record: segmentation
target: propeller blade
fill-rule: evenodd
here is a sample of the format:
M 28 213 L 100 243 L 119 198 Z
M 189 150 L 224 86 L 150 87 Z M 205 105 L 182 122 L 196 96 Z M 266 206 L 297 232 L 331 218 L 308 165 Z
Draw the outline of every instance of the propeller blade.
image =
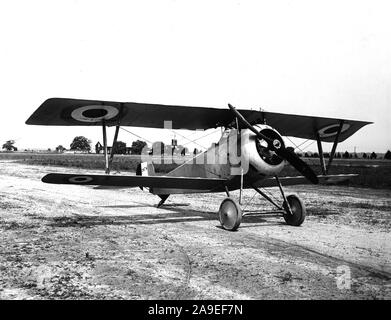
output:
M 261 133 L 252 126 L 231 104 L 228 104 L 228 105 L 231 110 L 240 121 L 249 129 L 254 132 L 257 136 L 262 138 L 263 139 L 269 143 L 267 144 L 273 144 L 273 143 L 272 139 L 269 138 Z
M 277 144 L 274 143 L 275 141 L 264 135 L 251 125 L 230 103 L 228 105 L 230 109 L 244 126 L 246 127 L 256 134 L 259 139 L 265 140 L 268 144 L 268 148 L 272 150 L 279 156 L 287 161 L 310 181 L 315 184 L 318 184 L 319 181 L 318 178 L 312 169 L 301 159 L 292 151 L 290 151 L 281 145 L 279 139 Z
M 289 150 L 285 148 L 281 148 L 281 149 L 275 151 L 277 155 L 286 160 L 297 170 L 310 181 L 314 184 L 318 184 L 319 180 L 317 176 L 308 164 L 298 157 L 294 152 L 295 151 L 289 151 Z

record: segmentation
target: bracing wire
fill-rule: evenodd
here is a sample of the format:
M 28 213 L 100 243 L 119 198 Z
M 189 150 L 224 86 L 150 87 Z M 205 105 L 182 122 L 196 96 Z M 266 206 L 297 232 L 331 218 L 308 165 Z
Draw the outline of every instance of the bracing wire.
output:
M 200 144 L 194 141 L 179 133 L 174 130 L 170 130 L 174 133 L 189 141 L 188 143 L 194 142 L 192 143 L 194 143 L 200 147 L 204 149 L 208 149 L 207 148 Z M 198 140 L 200 139 L 195 139 Z
M 200 147 L 204 149 L 208 149 L 206 147 L 196 142 L 196 141 L 206 137 L 217 132 L 220 129 L 217 129 L 203 136 L 193 140 L 179 133 L 174 130 L 170 130 L 174 133 L 178 135 L 187 140 L 189 141 L 182 145 L 184 146 L 190 143 L 194 143 L 198 145 Z M 120 129 L 138 138 L 142 139 L 151 144 L 153 144 L 153 142 L 147 139 L 146 138 L 136 134 L 133 132 L 122 127 L 120 127 Z M 194 134 L 193 132 L 192 135 Z
M 137 137 L 146 141 L 147 141 L 147 142 L 152 144 L 152 142 L 147 139 L 145 139 L 145 138 L 138 135 L 122 127 L 119 128 L 127 132 L 128 133 L 129 133 Z
M 312 145 L 315 141 L 315 140 L 312 141 L 309 139 L 305 140 L 305 141 L 298 145 L 296 145 L 287 135 L 286 137 L 295 147 L 295 149 L 299 149 L 300 151 L 304 153 L 307 148 Z M 309 141 L 310 141 L 312 142 L 304 148 L 303 146 L 303 149 L 299 147 L 307 143 Z
M 193 140 L 187 138 L 187 140 L 190 140 L 184 144 L 182 145 L 184 146 L 188 144 L 193 142 L 194 144 L 196 140 L 197 141 L 206 137 L 219 131 L 221 129 L 217 129 L 205 135 Z

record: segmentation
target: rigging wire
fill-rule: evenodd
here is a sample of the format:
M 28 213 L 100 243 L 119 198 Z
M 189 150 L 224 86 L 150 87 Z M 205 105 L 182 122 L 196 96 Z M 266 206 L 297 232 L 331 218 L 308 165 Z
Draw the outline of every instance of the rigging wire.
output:
M 297 146 L 290 138 L 286 136 L 287 139 L 298 149 L 303 153 L 307 152 L 304 150 L 308 148 L 313 144 L 314 142 L 315 144 L 315 140 L 312 140 L 308 139 L 303 142 Z M 316 163 L 316 160 L 310 159 L 309 158 L 308 162 L 311 166 L 312 165 Z M 310 141 L 311 141 L 311 143 L 302 148 L 299 147 L 305 144 Z
M 193 140 L 189 139 L 186 140 L 190 140 L 184 144 L 182 145 L 184 146 L 192 142 L 194 143 L 194 142 L 204 138 L 212 134 L 216 133 L 221 129 L 217 129 L 205 135 Z
M 251 204 L 252 204 L 252 202 L 254 198 L 257 193 L 255 190 L 253 193 L 253 195 L 250 200 L 250 202 L 249 200 L 245 206 L 242 211 L 245 212 L 246 208 Z
M 144 138 L 126 129 L 122 127 L 119 128 L 137 137 L 146 141 L 147 141 L 147 142 L 152 144 L 152 142 L 147 139 Z
M 299 147 L 301 146 L 308 142 L 309 141 L 311 141 L 310 139 L 305 140 L 305 141 L 298 145 L 296 145 L 287 135 L 286 137 L 295 147 L 295 149 L 299 149 L 300 151 L 304 153 L 307 148 L 312 145 L 315 141 L 316 140 L 311 140 L 313 141 L 311 143 L 304 148 L 303 146 L 303 149 Z
M 200 144 L 196 142 L 195 142 L 188 138 L 183 135 L 182 135 L 178 133 L 174 131 L 176 130 L 171 130 L 173 133 L 177 134 L 183 138 L 189 141 L 190 142 L 188 143 L 193 142 L 199 146 L 200 147 L 204 149 L 208 149 L 207 148 Z

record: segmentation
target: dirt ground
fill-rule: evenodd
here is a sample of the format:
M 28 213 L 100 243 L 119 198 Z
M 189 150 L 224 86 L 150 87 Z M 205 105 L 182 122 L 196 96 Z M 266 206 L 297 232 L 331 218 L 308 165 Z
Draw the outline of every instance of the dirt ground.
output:
M 89 186 L 53 185 L 41 183 L 40 178 L 48 172 L 87 172 L 83 170 L 26 165 L 4 160 L 0 162 L 0 299 L 391 299 L 391 190 L 380 190 L 335 186 L 299 186 L 286 188 L 287 193 L 297 193 L 307 205 L 307 219 L 301 227 L 292 227 L 285 224 L 282 217 L 277 215 L 245 216 L 238 232 L 229 232 L 220 228 L 216 212 L 226 194 L 177 195 L 170 197 L 163 208 L 155 208 L 160 198 L 139 189 L 95 189 Z M 248 212 L 270 211 L 272 207 L 251 190 L 245 190 L 243 208 Z M 278 189 L 272 188 L 268 191 L 279 197 Z

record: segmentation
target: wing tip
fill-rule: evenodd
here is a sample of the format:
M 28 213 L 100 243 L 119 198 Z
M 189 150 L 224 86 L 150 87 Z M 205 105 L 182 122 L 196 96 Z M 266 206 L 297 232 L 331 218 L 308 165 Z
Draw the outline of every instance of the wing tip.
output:
M 44 176 L 41 178 L 41 180 L 44 184 L 45 183 L 51 183 L 49 178 L 51 174 L 48 174 Z

